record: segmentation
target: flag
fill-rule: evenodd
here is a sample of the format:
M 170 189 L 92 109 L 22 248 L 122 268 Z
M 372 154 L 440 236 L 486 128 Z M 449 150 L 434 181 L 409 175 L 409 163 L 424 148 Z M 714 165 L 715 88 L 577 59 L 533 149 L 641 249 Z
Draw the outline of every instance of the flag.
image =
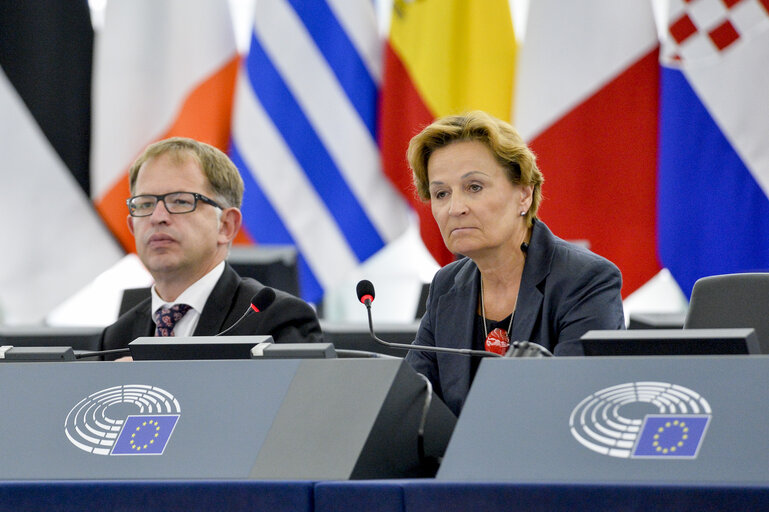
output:
M 697 278 L 709 275 L 769 270 L 769 146 L 766 141 L 769 127 L 769 3 L 765 0 L 692 0 L 688 2 L 671 1 L 661 55 L 662 70 L 659 171 L 659 244 L 661 258 L 688 297 Z
M 407 224 L 407 208 L 381 172 L 376 136 L 376 109 L 381 70 L 381 50 L 372 2 L 358 0 L 273 0 L 257 4 L 251 47 L 238 80 L 233 123 L 231 155 L 245 179 L 244 225 L 258 244 L 290 244 L 297 247 L 301 296 L 314 303 L 320 300 L 324 290 L 342 281 L 344 276 L 404 231 Z
M 558 236 L 567 240 L 584 242 L 592 250 L 617 264 L 623 275 L 623 296 L 628 296 L 660 271 L 656 247 L 656 170 L 658 122 L 658 39 L 650 3 L 633 0 L 591 0 L 576 2 L 538 0 L 531 3 L 525 37 L 520 53 L 515 108 L 515 124 L 536 155 L 545 179 L 540 216 Z
M 416 197 L 405 154 L 410 139 L 437 117 L 478 109 L 484 110 L 498 118 L 510 121 L 516 46 L 508 0 L 488 0 L 472 2 L 464 0 L 424 0 L 417 2 L 394 0 L 390 33 L 385 49 L 380 122 L 380 142 L 384 172 L 418 213 L 423 243 L 440 265 L 450 263 L 455 258 L 446 248 L 428 205 Z
M 226 152 L 228 145 L 233 94 L 239 59 L 227 0 L 112 0 L 107 3 L 104 26 L 96 43 L 94 62 L 93 138 L 91 167 L 92 195 L 104 220 L 126 250 L 134 250 L 133 239 L 127 229 L 125 201 L 129 194 L 127 172 L 132 162 L 150 143 L 173 136 L 186 136 L 211 144 Z
M 645 416 L 632 456 L 636 458 L 646 457 L 679 458 L 696 458 L 710 420 L 710 415 L 653 414 Z
M 118 260 L 122 253 L 112 237 L 102 224 L 89 199 L 88 152 L 90 129 L 91 58 L 93 35 L 87 1 L 47 0 L 24 2 L 1 0 L 0 6 L 0 152 L 3 157 L 3 185 L 0 191 L 0 215 L 3 219 L 3 250 L 0 256 L 0 323 L 39 323 L 49 311 Z
M 127 416 L 110 454 L 115 455 L 162 455 L 180 416 L 179 414 L 169 414 L 165 415 L 131 415 Z

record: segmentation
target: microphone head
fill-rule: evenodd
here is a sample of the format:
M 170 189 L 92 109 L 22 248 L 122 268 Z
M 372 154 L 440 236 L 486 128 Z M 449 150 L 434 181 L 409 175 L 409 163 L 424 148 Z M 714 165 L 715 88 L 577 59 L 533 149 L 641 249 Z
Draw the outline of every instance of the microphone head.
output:
M 259 312 L 264 310 L 271 305 L 274 301 L 276 297 L 275 291 L 269 287 L 263 287 L 251 300 L 251 307 L 255 312 Z
M 367 299 L 369 302 L 373 302 L 375 296 L 374 285 L 368 280 L 362 280 L 358 282 L 356 288 L 357 296 L 360 302 L 365 304 Z

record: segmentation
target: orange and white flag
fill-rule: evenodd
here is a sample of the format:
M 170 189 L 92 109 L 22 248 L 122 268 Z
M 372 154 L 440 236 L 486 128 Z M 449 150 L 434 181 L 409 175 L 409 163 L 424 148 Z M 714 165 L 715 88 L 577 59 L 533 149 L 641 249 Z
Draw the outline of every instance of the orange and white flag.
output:
M 134 159 L 151 143 L 172 136 L 186 136 L 209 143 L 226 152 L 229 140 L 232 103 L 239 59 L 227 0 L 112 0 L 107 4 L 104 27 L 95 44 L 91 174 L 92 196 L 103 219 L 126 250 L 134 250 L 134 242 L 127 229 L 125 200 L 129 196 L 127 171 Z

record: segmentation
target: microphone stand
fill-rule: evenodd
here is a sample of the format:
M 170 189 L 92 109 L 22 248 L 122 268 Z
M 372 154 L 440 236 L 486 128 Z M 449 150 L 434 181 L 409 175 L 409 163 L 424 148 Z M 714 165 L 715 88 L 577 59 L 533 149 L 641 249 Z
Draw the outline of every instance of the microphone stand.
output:
M 484 357 L 504 357 L 498 354 L 490 352 L 470 349 L 463 349 L 442 347 L 422 345 L 405 344 L 388 342 L 378 338 L 374 332 L 371 309 L 371 300 L 367 298 L 363 302 L 367 309 L 368 320 L 370 335 L 376 342 L 385 346 L 407 350 L 415 350 L 433 352 L 439 352 L 471 356 Z

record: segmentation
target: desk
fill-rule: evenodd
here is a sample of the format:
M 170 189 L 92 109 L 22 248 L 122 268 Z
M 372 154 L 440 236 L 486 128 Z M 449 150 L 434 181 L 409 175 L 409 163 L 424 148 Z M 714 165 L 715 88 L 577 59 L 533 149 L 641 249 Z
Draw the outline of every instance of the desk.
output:
M 769 510 L 769 488 L 744 486 L 703 487 L 697 486 L 612 485 L 562 485 L 453 483 L 422 479 L 404 480 L 303 482 L 297 481 L 121 481 L 0 482 L 0 512 L 41 510 L 61 512 L 92 510 L 148 511 L 153 510 L 196 512 L 225 510 L 233 512 L 287 511 L 328 512 L 447 512 L 471 510 L 517 512 L 624 510 L 672 510 L 679 512 L 738 510 Z
M 420 458 L 418 433 L 420 422 L 424 421 L 424 454 L 438 458 L 444 450 L 456 419 L 441 401 L 434 398 L 425 414 L 425 383 L 402 359 L 314 359 L 186 361 L 145 361 L 126 364 L 102 362 L 44 363 L 0 363 L 0 388 L 4 392 L 0 417 L 0 481 L 36 481 L 76 480 L 231 481 L 240 479 L 308 481 L 413 477 L 429 476 L 435 469 Z
M 236 512 L 257 511 L 313 511 L 313 486 L 312 482 L 260 481 L 179 481 L 106 481 L 0 482 L 0 512 L 35 511 L 40 510 L 61 512 L 104 511 L 114 510 L 147 512 L 152 510 L 195 512 L 207 512 L 224 510 Z
M 330 481 L 338 476 L 316 476 L 294 481 L 284 480 L 306 469 L 306 461 L 291 468 L 291 475 L 270 481 L 238 479 L 238 474 L 247 475 L 259 446 L 251 430 L 238 437 L 249 440 L 222 457 L 231 467 L 234 457 L 246 449 L 253 450 L 240 473 L 228 469 L 203 481 L 184 476 L 201 467 L 201 438 L 196 432 L 209 432 L 205 412 L 219 418 L 232 407 L 208 397 L 233 397 L 244 413 L 258 411 L 273 423 L 268 401 L 250 402 L 259 398 L 247 390 L 272 389 L 297 390 L 302 397 L 317 383 L 320 368 L 330 378 L 342 380 L 339 388 L 357 391 L 374 379 L 376 366 L 390 375 L 385 382 L 395 382 L 402 365 L 398 360 L 362 360 L 360 380 L 343 379 L 347 360 L 309 362 L 285 361 L 267 366 L 247 361 L 235 362 L 135 363 L 131 366 L 89 363 L 7 366 L 0 374 L 8 389 L 68 394 L 54 403 L 49 426 L 30 414 L 29 402 L 19 391 L 5 400 L 20 412 L 14 418 L 6 407 L 0 445 L 0 469 L 8 473 L 29 463 L 34 443 L 44 439 L 50 451 L 37 450 L 40 463 L 53 477 L 39 472 L 38 481 L 0 481 L 0 510 L 137 510 L 178 510 L 392 512 L 430 511 L 673 510 L 677 512 L 709 510 L 769 510 L 766 386 L 769 356 L 702 357 L 690 358 L 605 358 L 565 358 L 550 360 L 494 360 L 483 362 L 451 442 L 465 445 L 447 449 L 438 479 Z M 697 458 L 680 460 L 654 460 L 612 457 L 589 449 L 575 439 L 569 428 L 569 415 L 588 395 L 625 382 L 639 383 L 639 390 L 648 384 L 673 383 L 708 400 L 712 423 Z M 179 457 L 185 471 L 150 474 L 149 469 L 161 466 L 164 459 L 111 460 L 70 447 L 63 433 L 65 417 L 77 400 L 115 381 L 129 383 L 146 382 L 174 392 L 189 427 L 175 432 L 174 443 L 164 457 Z M 489 427 L 478 428 L 481 419 L 525 433 L 530 437 L 508 437 L 505 445 L 477 434 L 491 432 Z M 527 390 L 491 407 L 483 404 L 494 388 Z M 57 480 L 51 469 L 56 453 L 64 471 L 83 473 L 82 480 Z M 530 455 L 524 449 L 533 441 L 553 454 L 551 467 L 539 452 Z M 97 481 L 111 468 L 122 479 L 141 475 L 148 480 Z M 319 463 L 323 470 L 338 460 L 340 450 L 330 450 Z M 314 371 L 300 387 L 294 379 L 305 365 Z M 447 470 L 452 466 L 475 471 L 464 479 Z M 307 417 L 308 406 L 302 406 L 288 418 Z M 301 449 L 316 457 L 321 443 Z M 414 430 L 396 426 L 385 429 L 400 434 Z M 69 386 L 44 386 L 45 377 Z M 575 471 L 566 475 L 563 461 L 571 461 Z M 69 377 L 69 372 L 84 372 L 82 382 Z M 413 376 L 413 393 L 419 397 L 419 379 Z M 324 430 L 335 435 L 340 427 L 331 425 Z M 322 408 L 318 416 L 336 416 Z M 495 469 L 488 462 L 495 457 L 500 460 Z M 365 400 L 351 400 L 359 410 Z M 256 426 L 258 415 L 244 423 Z M 507 483 L 485 483 L 494 477 Z M 225 432 L 222 439 L 238 438 Z M 385 411 L 386 417 L 401 416 Z M 216 444 L 209 451 L 222 451 Z
M 625 485 L 558 485 L 450 483 L 425 480 L 396 481 L 320 482 L 314 486 L 315 512 L 335 511 L 339 512 L 362 510 L 377 512 L 445 512 L 477 510 L 487 512 L 533 512 L 609 510 L 613 511 L 636 510 L 672 510 L 679 512 L 738 510 L 767 510 L 769 506 L 769 488 L 749 487 L 721 487 Z

